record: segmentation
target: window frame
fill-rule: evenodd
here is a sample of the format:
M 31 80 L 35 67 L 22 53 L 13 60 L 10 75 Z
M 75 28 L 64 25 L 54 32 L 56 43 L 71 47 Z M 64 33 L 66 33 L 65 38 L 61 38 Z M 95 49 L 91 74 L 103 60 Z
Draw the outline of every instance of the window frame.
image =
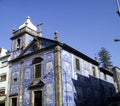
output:
M 5 96 L 5 88 L 0 88 L 0 92 L 0 96 Z M 2 92 L 4 91 L 4 93 L 1 93 Z
M 34 79 L 40 79 L 41 78 L 41 74 L 43 73 L 41 73 L 42 69 L 42 65 L 40 61 L 39 63 L 34 64 Z M 37 74 L 36 70 L 36 66 L 39 65 L 40 65 L 40 74 L 39 72 L 40 76 L 36 77 L 36 72 Z
M 21 39 L 19 37 L 16 41 L 16 50 L 19 50 L 20 48 L 21 43 Z
M 5 74 L 1 75 L 0 76 L 0 82 L 6 81 L 7 79 L 7 75 Z
M 18 106 L 18 97 L 16 96 L 14 96 L 10 98 L 10 106 L 14 106 L 12 104 L 12 102 L 13 104 L 12 99 L 16 98 L 16 103 L 17 105 L 15 106 Z
M 107 81 L 107 74 L 104 73 L 104 80 Z
M 76 58 L 75 59 L 75 67 L 78 72 L 80 72 L 80 59 Z
M 44 94 L 43 89 L 38 89 L 36 90 L 32 90 L 32 106 L 35 106 L 34 102 L 35 104 L 35 92 L 40 91 L 42 95 L 42 106 L 44 106 Z
M 93 76 L 96 77 L 97 77 L 96 69 L 93 65 L 92 68 Z

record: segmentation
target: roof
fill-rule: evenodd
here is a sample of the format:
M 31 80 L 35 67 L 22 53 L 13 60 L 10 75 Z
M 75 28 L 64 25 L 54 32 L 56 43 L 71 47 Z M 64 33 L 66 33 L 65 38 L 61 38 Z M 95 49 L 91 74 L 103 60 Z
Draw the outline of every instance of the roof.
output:
M 34 43 L 34 41 L 35 40 L 38 39 L 36 40 L 41 40 L 42 39 L 50 42 L 53 43 L 53 44 L 48 47 L 38 50 L 38 52 L 42 51 L 49 48 L 53 47 L 53 48 L 58 45 L 63 49 L 81 58 L 93 64 L 98 66 L 99 64 L 97 61 L 91 58 L 77 50 L 68 45 L 64 43 L 58 42 L 60 41 L 52 40 L 47 38 L 36 36 L 35 39 L 33 40 L 33 42 L 31 42 L 26 48 L 27 49 L 25 49 L 21 52 L 20 57 L 21 59 L 21 56 L 25 57 L 23 55 L 32 44 L 33 43 Z M 12 60 L 14 61 L 17 59 Z M 34 54 L 33 52 L 32 54 Z
M 113 73 L 101 67 L 100 70 L 102 72 L 111 76 L 113 76 Z
M 116 69 L 120 70 L 120 68 L 116 66 L 115 66 L 111 69 Z
M 64 49 L 72 53 L 85 60 L 95 65 L 99 65 L 99 63 L 95 60 L 91 58 L 79 51 L 64 43 L 63 42 L 62 46 Z
M 13 35 L 11 39 L 13 39 L 19 36 L 23 33 L 27 33 L 31 35 L 34 35 L 32 36 L 36 39 L 33 40 L 37 39 L 40 40 L 42 39 L 48 41 L 52 43 L 53 44 L 49 46 L 51 47 L 52 46 L 53 47 L 59 45 L 60 46 L 65 50 L 76 55 L 81 58 L 95 65 L 99 65 L 99 63 L 95 60 L 91 58 L 77 50 L 68 45 L 64 43 L 62 43 L 56 40 L 60 40 L 58 38 L 58 32 L 55 33 L 56 37 L 55 38 L 57 39 L 53 40 L 39 36 L 37 32 L 37 28 L 31 23 L 30 18 L 31 17 L 27 17 L 27 20 L 23 23 L 25 24 L 23 24 L 18 28 L 20 29 L 14 32 L 13 31 Z M 31 44 L 35 42 L 31 42 L 22 52 L 20 55 L 20 57 L 23 56 L 23 55 L 27 50 L 30 46 L 31 45 L 33 45 Z M 48 46 L 47 48 L 49 48 Z
M 19 29 L 21 29 L 27 26 L 28 27 L 33 30 L 36 31 L 37 31 L 37 30 L 36 26 L 33 25 L 31 21 L 29 16 L 28 16 L 26 21 L 20 26 L 19 25 Z

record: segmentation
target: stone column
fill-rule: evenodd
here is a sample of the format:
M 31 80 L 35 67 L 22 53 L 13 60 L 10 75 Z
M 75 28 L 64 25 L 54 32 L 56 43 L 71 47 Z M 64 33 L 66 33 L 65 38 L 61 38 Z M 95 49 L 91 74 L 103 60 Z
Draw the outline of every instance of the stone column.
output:
M 60 46 L 56 46 L 55 51 L 55 78 L 56 92 L 56 106 L 62 106 L 62 76 L 61 63 L 61 55 L 60 51 L 61 53 Z
M 11 76 L 12 64 L 10 62 L 9 64 L 8 68 L 9 66 L 9 71 L 7 75 L 8 75 L 8 83 L 7 94 L 6 97 L 7 95 L 6 99 L 7 99 L 5 106 L 10 106 L 10 96 L 9 98 L 10 92 L 10 86 Z
M 20 74 L 21 72 L 20 81 L 20 92 L 18 100 L 19 100 L 19 106 L 22 106 L 22 104 L 23 100 L 22 102 L 23 97 L 22 93 L 23 91 L 22 90 L 23 86 L 23 82 L 24 78 L 23 80 L 24 68 L 24 63 L 22 59 L 21 64 L 21 70 Z

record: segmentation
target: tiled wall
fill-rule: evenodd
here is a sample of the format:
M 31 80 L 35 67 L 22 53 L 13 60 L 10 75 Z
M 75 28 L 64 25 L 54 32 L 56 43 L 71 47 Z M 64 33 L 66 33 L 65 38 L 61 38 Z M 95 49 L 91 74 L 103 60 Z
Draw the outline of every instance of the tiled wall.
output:
M 94 65 L 93 64 L 86 61 L 81 58 L 77 57 L 74 55 L 69 53 L 64 50 L 61 50 L 62 69 L 62 79 L 63 85 L 62 83 L 63 91 L 63 105 L 66 106 L 107 106 L 107 97 L 110 96 L 111 89 L 114 94 L 114 87 L 112 83 L 106 82 L 104 80 L 100 80 L 99 75 L 100 77 L 98 67 Z M 77 71 L 75 65 L 75 58 L 78 58 L 80 61 L 80 71 Z M 93 76 L 92 67 L 94 66 L 96 70 L 96 75 L 95 77 Z M 105 88 L 109 88 L 109 90 L 107 89 Z
M 20 86 L 20 80 L 21 68 L 21 64 L 20 63 L 16 63 L 12 65 L 11 75 L 10 86 L 11 84 L 10 89 L 10 95 L 15 94 L 19 94 Z M 14 79 L 17 79 L 16 83 L 15 81 L 14 83 Z
M 38 55 L 31 58 L 28 58 L 24 60 L 24 64 L 23 83 L 22 87 L 23 85 L 22 91 L 23 91 L 22 93 L 23 97 L 22 95 L 22 100 L 23 106 L 31 106 L 32 98 L 32 90 L 29 89 L 29 86 L 30 84 L 33 80 L 34 72 L 33 68 L 32 61 L 35 57 L 39 57 L 43 58 L 42 65 L 42 80 L 43 80 L 45 84 L 43 88 L 43 96 L 44 106 L 55 106 L 55 88 L 54 67 L 54 53 L 50 52 L 51 53 L 46 53 L 42 55 Z M 19 96 L 20 90 L 20 78 L 21 68 L 21 64 L 19 63 L 15 63 L 17 64 L 13 64 L 12 68 L 11 77 L 11 87 L 10 94 L 14 94 L 18 93 Z M 18 81 L 14 83 L 13 81 L 14 77 L 17 77 Z
M 71 54 L 67 52 L 62 50 L 61 53 L 61 58 L 62 62 L 61 60 L 62 64 L 62 82 L 63 96 L 63 106 L 75 106 L 74 96 L 75 90 L 74 85 L 73 87 L 72 74 L 73 76 L 72 72 L 73 74 L 72 70 L 73 72 L 72 67 L 72 55 Z

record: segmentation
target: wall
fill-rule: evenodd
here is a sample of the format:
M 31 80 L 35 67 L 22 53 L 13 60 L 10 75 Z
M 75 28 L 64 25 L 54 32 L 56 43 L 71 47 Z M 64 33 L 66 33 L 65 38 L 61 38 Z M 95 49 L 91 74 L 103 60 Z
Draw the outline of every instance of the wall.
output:
M 93 65 L 93 64 L 86 61 L 81 58 L 78 57 L 72 54 L 65 51 L 66 50 L 61 50 L 62 70 L 63 93 L 63 105 L 66 106 L 107 106 L 107 96 L 111 96 L 109 95 L 111 91 L 110 91 L 106 88 L 109 88 L 113 90 L 113 84 L 109 83 L 99 79 L 100 75 L 100 73 L 98 67 L 98 66 Z M 80 61 L 80 71 L 77 71 L 75 65 L 75 58 L 78 58 Z M 107 95 L 102 96 L 101 93 L 103 91 L 101 87 L 101 84 L 103 84 L 103 89 L 105 90 L 106 94 Z M 96 77 L 93 76 L 92 67 L 94 66 L 96 70 Z M 104 102 L 103 100 L 104 97 Z
M 34 56 L 27 58 L 26 58 L 22 61 L 24 61 L 23 76 L 24 74 L 23 78 L 22 93 L 22 101 L 23 105 L 21 106 L 31 106 L 32 102 L 32 90 L 30 89 L 29 88 L 30 83 L 33 81 L 34 72 L 34 68 L 32 64 L 32 60 L 36 57 L 41 57 L 43 59 L 42 64 L 42 80 L 43 80 L 45 84 L 43 88 L 43 96 L 44 106 L 55 106 L 55 88 L 54 71 L 54 53 L 52 52 L 46 52 L 48 53 L 41 54 L 37 54 Z M 11 95 L 14 94 L 18 93 L 18 98 L 21 98 L 19 97 L 20 91 L 20 83 L 21 67 L 21 63 L 19 62 L 12 65 L 11 79 L 11 83 L 10 92 Z M 13 81 L 14 77 L 17 77 L 18 79 L 18 80 L 15 84 Z M 19 101 L 18 101 L 19 103 L 21 102 Z
M 4 103 L 5 101 L 6 106 L 7 106 L 8 100 L 8 92 L 9 88 L 8 84 L 9 78 L 9 66 L 10 66 L 8 61 L 10 60 L 10 56 L 5 56 L 1 58 L 0 61 L 0 76 L 5 75 L 6 75 L 6 80 L 5 81 L 1 81 L 0 84 L 0 89 L 5 89 L 5 95 L 1 96 L 0 97 L 0 103 Z

